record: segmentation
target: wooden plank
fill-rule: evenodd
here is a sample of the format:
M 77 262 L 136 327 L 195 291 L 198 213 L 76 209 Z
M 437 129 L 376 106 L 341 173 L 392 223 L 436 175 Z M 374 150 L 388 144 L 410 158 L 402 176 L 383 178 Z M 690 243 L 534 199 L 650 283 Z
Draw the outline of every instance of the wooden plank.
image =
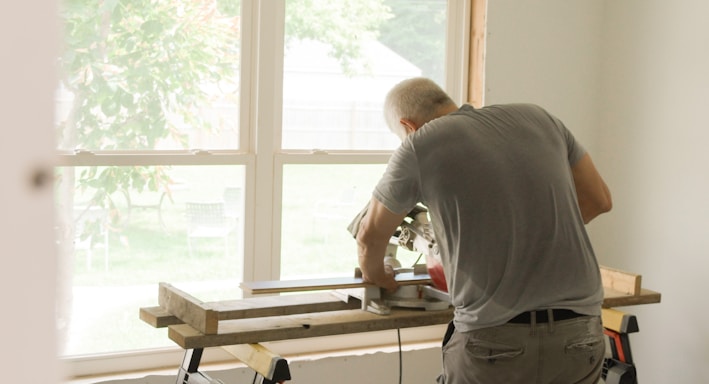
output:
M 453 308 L 441 311 L 424 311 L 393 308 L 390 315 L 382 316 L 358 309 L 262 318 L 221 321 L 219 334 L 204 334 L 186 324 L 174 325 L 169 326 L 168 337 L 184 348 L 202 348 L 227 345 L 256 343 L 271 341 L 363 332 L 441 324 L 447 323 L 452 318 Z M 660 293 L 643 289 L 640 295 L 628 295 L 624 293 L 610 290 L 605 291 L 604 307 L 610 307 L 656 303 L 660 302 Z
M 353 298 L 347 303 L 341 301 L 339 297 L 329 292 L 319 292 L 315 293 L 305 293 L 297 295 L 275 296 L 267 296 L 235 300 L 203 303 L 203 307 L 216 311 L 219 321 L 258 317 L 291 315 L 296 314 L 360 308 L 361 304 L 359 300 Z M 604 288 L 604 298 L 603 307 L 607 308 L 646 304 L 659 303 L 661 299 L 661 294 L 644 288 L 639 295 L 631 295 L 608 288 Z M 140 309 L 140 318 L 147 323 L 158 328 L 184 322 L 161 307 L 147 307 Z
M 449 322 L 453 316 L 453 308 L 437 311 L 424 311 L 393 308 L 390 314 L 385 316 L 377 315 L 360 309 L 264 318 L 223 321 L 218 334 L 205 335 L 187 324 L 172 325 L 168 327 L 168 337 L 183 348 L 188 349 L 263 342 L 355 333 L 443 324 Z
M 218 313 L 204 305 L 204 303 L 186 293 L 167 283 L 161 282 L 159 285 L 159 294 L 158 299 L 159 305 L 169 313 L 186 323 L 191 325 L 204 334 L 216 334 L 218 329 Z
M 343 302 L 336 296 L 329 292 L 320 292 L 318 293 L 306 293 L 298 295 L 270 296 L 218 302 L 204 303 L 218 313 L 219 320 L 231 320 L 247 318 L 274 316 L 281 316 L 304 313 L 308 313 L 361 308 L 361 302 L 353 297 L 348 303 Z M 645 289 L 641 289 L 641 294 L 633 296 L 606 288 L 604 292 L 603 308 L 607 308 L 646 304 L 658 303 L 662 300 L 660 293 Z M 147 307 L 140 310 L 140 318 L 147 323 L 157 328 L 183 323 L 181 320 L 160 307 Z
M 265 378 L 273 382 L 291 379 L 287 361 L 278 355 L 272 352 L 260 344 L 247 344 L 224 346 L 222 348 L 247 365 Z
M 219 321 L 261 317 L 290 315 L 296 314 L 361 308 L 361 303 L 357 298 L 352 298 L 346 302 L 331 292 L 319 292 L 280 296 L 271 296 L 207 303 L 208 307 L 217 312 Z
M 609 288 L 615 291 L 622 292 L 631 295 L 639 295 L 641 292 L 641 275 L 634 274 L 611 268 L 603 266 L 599 269 L 601 270 L 602 283 L 605 288 Z
M 205 308 L 216 312 L 219 321 L 226 320 L 297 314 L 361 308 L 361 301 L 353 296 L 345 303 L 340 296 L 335 295 L 331 292 L 316 292 L 282 296 L 269 296 L 236 300 L 209 302 L 201 304 Z M 145 307 L 140 309 L 140 319 L 152 326 L 158 328 L 166 327 L 170 325 L 185 323 L 162 307 Z
M 603 307 L 606 308 L 627 306 L 636 305 L 658 303 L 661 301 L 661 294 L 657 292 L 646 289 L 641 289 L 640 294 L 636 295 L 631 295 L 608 288 L 604 287 L 604 296 Z
M 139 316 L 141 320 L 152 326 L 156 328 L 161 328 L 166 327 L 170 325 L 180 324 L 184 322 L 178 318 L 167 311 L 163 308 L 158 306 L 156 307 L 146 307 L 140 308 Z
M 253 294 L 292 292 L 357 288 L 364 287 L 371 284 L 364 283 L 362 278 L 354 277 L 335 277 L 331 278 L 312 279 L 292 280 L 262 281 L 250 282 L 243 282 L 239 285 L 244 291 Z M 431 284 L 431 280 L 429 274 L 400 273 L 395 277 L 399 285 Z

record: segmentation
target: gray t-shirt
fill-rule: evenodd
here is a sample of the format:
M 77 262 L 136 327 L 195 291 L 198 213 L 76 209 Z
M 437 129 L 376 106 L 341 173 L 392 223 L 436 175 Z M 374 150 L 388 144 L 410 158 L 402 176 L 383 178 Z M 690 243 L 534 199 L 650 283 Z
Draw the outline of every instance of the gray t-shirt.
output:
M 578 206 L 571 168 L 586 152 L 560 121 L 538 106 L 527 104 L 491 105 L 480 110 L 466 104 L 455 112 L 434 120 L 407 137 L 391 158 L 385 173 L 373 192 L 374 196 L 390 210 L 397 213 L 409 212 L 419 201 L 428 207 L 443 263 L 449 292 L 455 309 L 455 327 L 462 332 L 503 324 L 523 311 L 552 308 L 564 308 L 588 315 L 599 315 L 603 294 L 599 268 Z

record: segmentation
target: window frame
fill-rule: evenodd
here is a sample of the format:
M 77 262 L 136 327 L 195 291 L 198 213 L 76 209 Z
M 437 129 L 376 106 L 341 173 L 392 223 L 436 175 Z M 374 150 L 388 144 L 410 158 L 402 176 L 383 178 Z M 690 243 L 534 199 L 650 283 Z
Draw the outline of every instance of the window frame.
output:
M 285 9 L 285 1 L 242 0 L 242 35 L 240 121 L 240 148 L 232 150 L 144 151 L 83 151 L 58 153 L 57 166 L 148 165 L 245 165 L 244 254 L 241 279 L 245 281 L 274 280 L 280 277 L 281 249 L 281 203 L 284 166 L 290 164 L 385 164 L 393 151 L 363 151 L 283 150 L 281 146 L 282 98 Z M 445 87 L 458 104 L 468 100 L 471 37 L 472 6 L 481 0 L 448 0 Z M 183 354 L 182 348 L 175 347 L 68 358 L 63 359 L 69 375 L 73 377 L 95 374 L 169 366 L 177 361 L 175 356 Z M 347 335 L 329 337 L 328 343 L 296 341 L 277 342 L 277 351 L 286 354 L 310 353 L 325 349 L 346 349 L 382 345 L 381 331 L 354 337 Z M 402 330 L 402 336 L 409 342 L 424 342 L 440 338 L 441 327 L 423 327 L 414 329 Z M 219 349 L 205 349 L 204 363 L 226 361 L 234 358 Z M 390 343 L 397 343 L 395 336 Z

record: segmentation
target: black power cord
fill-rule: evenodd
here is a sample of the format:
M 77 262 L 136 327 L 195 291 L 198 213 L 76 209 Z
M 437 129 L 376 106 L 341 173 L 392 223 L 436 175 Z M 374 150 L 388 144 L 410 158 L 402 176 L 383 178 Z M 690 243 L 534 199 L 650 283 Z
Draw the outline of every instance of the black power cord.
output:
M 397 328 L 397 334 L 399 353 L 399 384 L 402 384 L 403 370 L 403 357 L 401 339 L 400 330 L 401 329 Z

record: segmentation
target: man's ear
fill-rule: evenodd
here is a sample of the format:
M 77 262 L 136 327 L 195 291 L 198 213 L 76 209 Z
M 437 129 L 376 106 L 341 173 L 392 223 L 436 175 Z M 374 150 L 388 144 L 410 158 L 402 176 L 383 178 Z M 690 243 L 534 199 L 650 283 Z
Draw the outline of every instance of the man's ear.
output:
M 412 133 L 416 131 L 419 127 L 416 123 L 409 119 L 404 118 L 400 118 L 400 123 L 405 127 L 407 135 Z

